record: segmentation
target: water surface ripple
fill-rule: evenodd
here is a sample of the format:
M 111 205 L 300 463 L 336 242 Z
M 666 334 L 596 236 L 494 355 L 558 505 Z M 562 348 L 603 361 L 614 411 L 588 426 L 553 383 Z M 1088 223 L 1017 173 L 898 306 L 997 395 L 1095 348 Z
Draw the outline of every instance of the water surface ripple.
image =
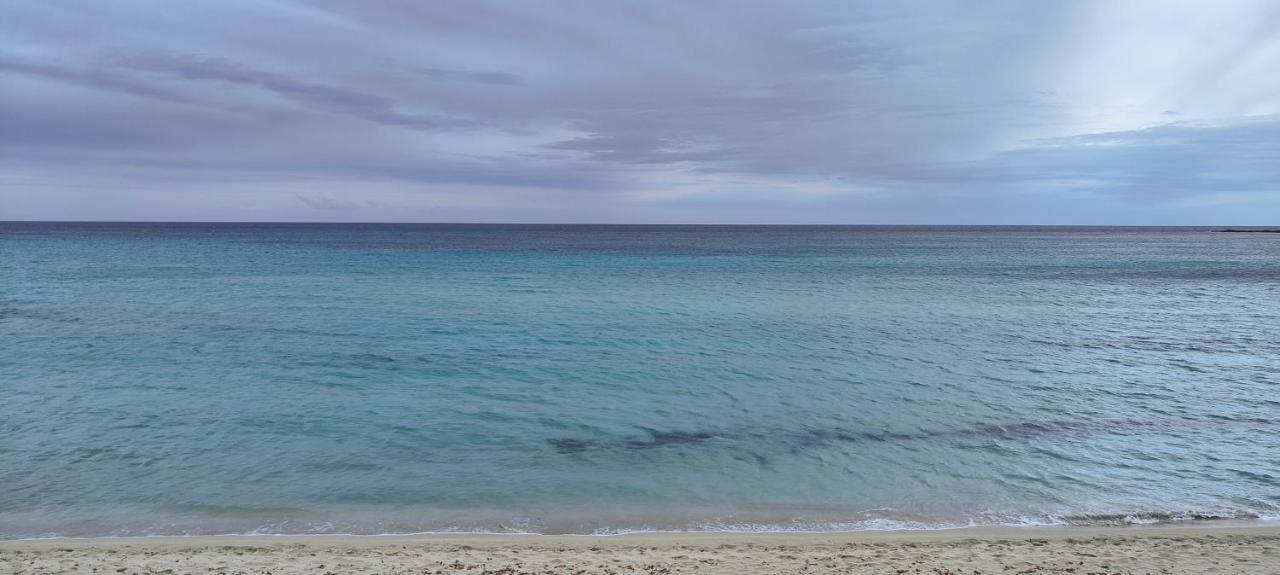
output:
M 1212 517 L 1276 517 L 1280 489 L 1280 239 L 1266 234 L 1218 234 L 1191 228 L 798 227 L 160 224 L 7 224 L 0 229 L 0 536 L 464 531 L 611 532 L 634 529 L 846 529 L 1038 522 L 1137 522 Z

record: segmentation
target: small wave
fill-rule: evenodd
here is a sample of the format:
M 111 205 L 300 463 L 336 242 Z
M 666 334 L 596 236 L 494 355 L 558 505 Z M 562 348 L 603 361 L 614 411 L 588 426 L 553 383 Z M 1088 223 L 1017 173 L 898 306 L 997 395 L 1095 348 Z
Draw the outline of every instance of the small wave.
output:
M 1241 512 L 1191 512 L 1179 513 L 1155 512 L 1066 515 L 1003 515 L 985 514 L 981 517 L 955 521 L 938 521 L 880 518 L 851 521 L 816 521 L 798 520 L 776 523 L 714 520 L 681 528 L 661 528 L 649 526 L 629 527 L 603 527 L 592 530 L 588 535 L 599 536 L 610 536 L 634 534 L 693 533 L 792 534 L 817 533 L 847 533 L 873 531 L 934 531 L 979 528 L 1109 527 L 1122 527 L 1214 522 L 1280 521 L 1280 514 Z
M 967 517 L 945 518 L 906 515 L 887 510 L 870 510 L 852 513 L 774 519 L 752 515 L 697 519 L 690 516 L 615 518 L 607 523 L 591 517 L 560 517 L 550 522 L 541 517 L 509 517 L 499 520 L 481 519 L 441 522 L 437 524 L 389 521 L 369 516 L 359 520 L 306 521 L 284 520 L 247 524 L 239 528 L 209 524 L 157 522 L 144 527 L 107 529 L 95 532 L 55 529 L 33 529 L 24 533 L 16 530 L 0 534 L 0 540 L 18 540 L 189 537 L 285 537 L 294 536 L 353 537 L 511 535 L 615 536 L 633 534 L 691 533 L 762 534 L 848 533 L 878 531 L 933 531 L 975 528 L 1124 527 L 1240 522 L 1280 521 L 1280 512 L 1272 510 L 1170 511 L 1059 514 L 1031 512 L 1027 513 L 985 511 Z
M 1070 515 L 1063 518 L 1066 525 L 1076 526 L 1128 526 L 1170 524 L 1192 522 L 1233 521 L 1254 521 L 1262 519 L 1264 515 L 1251 511 L 1225 511 L 1221 512 L 1146 512 L 1122 514 L 1094 514 Z

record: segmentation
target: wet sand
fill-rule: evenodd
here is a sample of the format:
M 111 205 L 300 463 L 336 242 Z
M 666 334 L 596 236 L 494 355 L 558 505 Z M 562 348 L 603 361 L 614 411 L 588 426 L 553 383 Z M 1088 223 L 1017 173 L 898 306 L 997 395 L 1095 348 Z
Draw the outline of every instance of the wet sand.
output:
M 973 574 L 1178 574 L 1193 573 L 1280 574 L 1280 525 L 1223 527 L 1034 528 L 823 534 L 732 534 L 712 533 L 644 534 L 607 537 L 493 535 L 218 537 L 42 540 L 0 542 L 0 573 L 115 573 L 334 574 L 359 573 L 418 574 L 679 574 L 871 573 L 948 575 Z

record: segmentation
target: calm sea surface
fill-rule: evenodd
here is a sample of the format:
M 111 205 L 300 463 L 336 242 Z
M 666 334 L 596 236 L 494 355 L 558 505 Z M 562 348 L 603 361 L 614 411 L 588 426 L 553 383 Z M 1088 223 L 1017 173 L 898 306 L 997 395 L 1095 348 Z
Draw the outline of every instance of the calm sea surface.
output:
M 1146 522 L 1198 517 L 1280 518 L 1280 237 L 1270 234 L 1226 234 L 1186 228 L 1044 228 L 113 224 L 0 224 L 0 537 L 229 533 L 376 533 L 430 531 L 515 531 L 601 533 L 640 529 L 861 529 L 1023 523 Z

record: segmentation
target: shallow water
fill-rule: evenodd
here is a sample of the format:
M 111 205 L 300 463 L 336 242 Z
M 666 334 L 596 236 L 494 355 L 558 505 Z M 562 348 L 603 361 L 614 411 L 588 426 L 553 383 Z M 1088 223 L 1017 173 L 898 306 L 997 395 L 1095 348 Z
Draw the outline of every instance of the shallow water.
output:
M 1162 521 L 1195 516 L 1273 517 L 1280 500 L 1280 237 L 1179 228 L 1052 228 L 111 224 L 0 224 L 0 538 L 60 535 L 464 531 L 611 532 L 636 529 L 850 529 L 1018 523 Z

